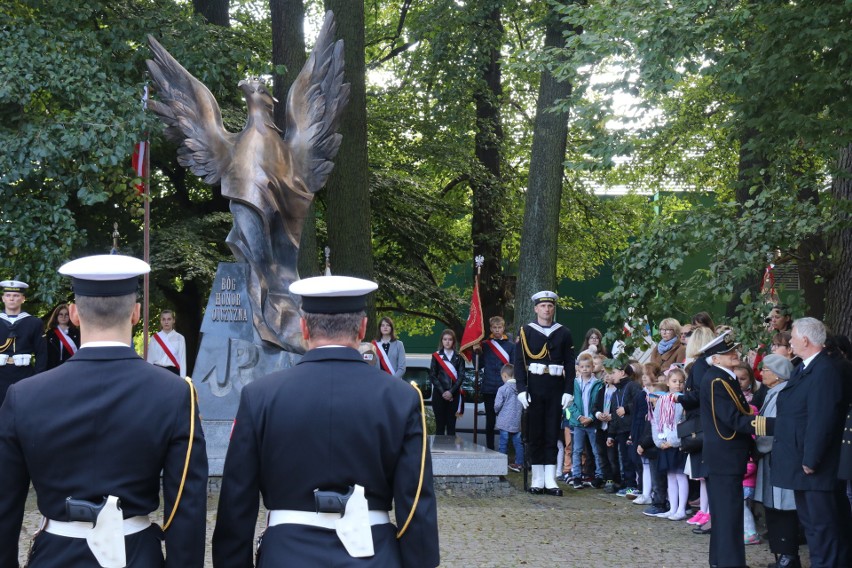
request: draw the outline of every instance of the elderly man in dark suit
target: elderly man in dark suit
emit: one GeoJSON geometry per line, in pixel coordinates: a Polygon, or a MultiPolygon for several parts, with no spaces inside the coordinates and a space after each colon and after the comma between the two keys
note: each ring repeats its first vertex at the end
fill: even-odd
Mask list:
{"type": "Polygon", "coordinates": [[[35,537],[28,567],[54,567],[203,568],[205,551],[208,457],[192,384],[144,362],[131,347],[133,325],[139,321],[140,306],[136,301],[138,275],[149,272],[147,262],[119,255],[100,255],[71,261],[59,270],[71,278],[76,300],[69,308],[71,321],[81,329],[81,345],[76,355],[63,365],[11,385],[0,413],[0,567],[18,567],[18,543],[27,495],[32,482],[45,523],[35,537]],[[163,530],[148,518],[160,505],[161,475],[166,524],[163,530]],[[164,563],[161,540],[167,545],[164,563]]]}
{"type": "Polygon", "coordinates": [[[804,360],[795,371],[787,386],[778,396],[771,479],[772,485],[794,490],[798,515],[805,529],[812,568],[835,568],[852,566],[848,538],[849,507],[844,495],[842,483],[838,481],[838,466],[843,427],[848,405],[845,400],[842,377],[835,363],[822,349],[827,335],[824,325],[814,318],[804,318],[794,321],[791,343],[794,353],[804,360]]]}
{"type": "Polygon", "coordinates": [[[254,538],[260,493],[269,512],[268,523],[258,550],[257,566],[367,566],[375,568],[410,567],[434,568],[439,562],[436,502],[421,398],[417,389],[364,362],[357,349],[366,332],[365,296],[377,288],[374,282],[337,275],[300,280],[289,286],[292,293],[302,297],[301,331],[309,349],[297,366],[261,378],[243,388],[224,467],[217,522],[213,538],[213,561],[215,568],[247,568],[254,565],[254,538]],[[397,527],[390,523],[388,512],[393,508],[397,527]]]}

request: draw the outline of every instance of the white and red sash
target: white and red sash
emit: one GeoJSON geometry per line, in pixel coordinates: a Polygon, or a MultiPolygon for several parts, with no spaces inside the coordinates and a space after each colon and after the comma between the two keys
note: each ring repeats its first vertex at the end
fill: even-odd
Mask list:
{"type": "Polygon", "coordinates": [[[458,380],[458,376],[457,369],[447,361],[443,359],[440,352],[436,352],[432,354],[446,374],[451,378],[452,383],[454,383],[458,380]]]}
{"type": "Polygon", "coordinates": [[[56,335],[66,351],[72,356],[76,353],[78,348],[77,346],[67,333],[57,326],[54,330],[55,335],[56,335]]]}
{"type": "Polygon", "coordinates": [[[163,332],[159,332],[154,335],[154,338],[163,350],[166,355],[177,369],[180,373],[181,369],[176,357],[173,353],[167,340],[162,335],[163,332]]]}
{"type": "MultiPolygon", "coordinates": [[[[441,357],[441,352],[434,352],[433,356],[447,375],[451,378],[452,384],[459,380],[457,369],[447,361],[441,357]]],[[[460,395],[459,400],[458,407],[455,415],[460,416],[464,414],[464,391],[461,387],[459,390],[460,395]]]]}
{"type": "Polygon", "coordinates": [[[493,352],[501,361],[505,365],[510,363],[508,354],[496,340],[490,339],[483,342],[490,347],[493,352]]]}
{"type": "Polygon", "coordinates": [[[395,369],[389,359],[388,355],[380,344],[378,344],[376,340],[373,340],[372,343],[379,357],[379,359],[382,370],[392,375],[396,374],[395,373],[395,369]]]}

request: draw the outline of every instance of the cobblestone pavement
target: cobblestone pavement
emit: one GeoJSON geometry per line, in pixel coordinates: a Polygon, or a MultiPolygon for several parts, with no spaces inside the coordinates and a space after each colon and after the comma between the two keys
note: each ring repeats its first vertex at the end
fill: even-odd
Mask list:
{"type": "MultiPolygon", "coordinates": [[[[564,497],[532,496],[521,492],[521,475],[513,473],[507,478],[516,491],[505,497],[468,497],[443,493],[439,495],[439,514],[442,567],[500,568],[518,566],[549,568],[575,567],[600,568],[614,567],[671,568],[699,568],[707,565],[708,535],[694,535],[687,523],[647,517],[641,514],[643,506],[634,505],[626,499],[591,489],[574,490],[563,486],[564,497]]],[[[21,538],[21,563],[40,518],[36,510],[34,493],[30,493],[21,538]]],[[[766,544],[746,546],[747,561],[752,568],[764,568],[773,558],[766,544]]],[[[216,516],[217,494],[211,494],[208,506],[208,567],[212,567],[209,557],[209,544],[216,516]]],[[[262,511],[257,526],[262,522],[262,511]]]]}

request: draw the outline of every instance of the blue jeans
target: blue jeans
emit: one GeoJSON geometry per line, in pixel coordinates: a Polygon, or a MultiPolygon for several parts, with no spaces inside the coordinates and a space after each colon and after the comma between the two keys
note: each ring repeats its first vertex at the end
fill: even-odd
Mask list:
{"type": "Polygon", "coordinates": [[[597,444],[595,443],[596,437],[596,427],[587,427],[577,426],[573,428],[572,437],[573,441],[572,464],[572,477],[577,478],[581,477],[581,458],[586,442],[591,448],[595,462],[595,477],[603,480],[603,472],[597,444]]]}
{"type": "Polygon", "coordinates": [[[523,445],[520,432],[509,432],[501,430],[499,438],[499,452],[508,455],[508,447],[509,437],[511,439],[515,449],[515,459],[514,463],[521,465],[524,465],[524,454],[523,445]]]}

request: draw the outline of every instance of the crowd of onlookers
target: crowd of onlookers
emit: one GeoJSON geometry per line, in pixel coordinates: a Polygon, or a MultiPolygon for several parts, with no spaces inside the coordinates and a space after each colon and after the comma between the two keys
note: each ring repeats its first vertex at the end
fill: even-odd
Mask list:
{"type": "MultiPolygon", "coordinates": [[[[748,413],[776,419],[778,435],[787,437],[776,441],[772,435],[752,436],[750,456],[742,478],[744,545],[761,543],[754,514],[762,515],[767,530],[764,535],[779,567],[800,566],[799,543],[807,538],[812,566],[847,566],[851,493],[847,487],[852,475],[852,426],[849,415],[852,387],[852,347],[847,337],[827,335],[824,326],[812,317],[794,321],[786,305],[775,305],[766,320],[771,337],[770,344],[731,350],[736,356],[727,358],[730,375],[735,375],[748,413]],[[791,395],[779,403],[779,395],[790,382],[799,385],[796,397],[804,397],[804,407],[798,406],[791,395]]],[[[707,466],[702,458],[701,427],[683,428],[700,422],[698,404],[686,405],[686,399],[700,387],[702,378],[718,360],[704,355],[709,344],[718,343],[721,335],[736,335],[728,326],[715,326],[710,315],[701,311],[685,325],[670,317],[658,322],[658,341],[649,341],[650,349],[627,355],[621,343],[609,350],[599,329],[588,329],[576,362],[573,402],[564,412],[557,464],[561,464],[561,482],[575,489],[591,488],[627,498],[642,508],[637,511],[656,520],[688,522],[696,534],[712,533],[712,512],[708,500],[707,466]]],[[[521,414],[516,404],[509,367],[504,370],[504,385],[498,392],[497,427],[501,432],[500,451],[507,452],[507,441],[519,439],[521,414]]],[[[519,441],[509,468],[519,472],[524,461],[519,441]]]]}

